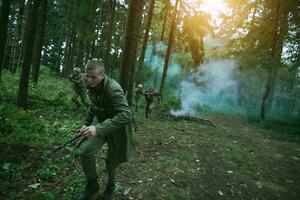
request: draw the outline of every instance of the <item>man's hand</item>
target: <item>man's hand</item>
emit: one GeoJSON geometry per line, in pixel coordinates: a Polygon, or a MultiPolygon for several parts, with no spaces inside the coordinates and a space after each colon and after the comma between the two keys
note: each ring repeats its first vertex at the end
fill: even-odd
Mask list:
{"type": "Polygon", "coordinates": [[[82,137],[87,138],[98,136],[97,135],[95,126],[83,126],[81,129],[81,131],[82,137]]]}
{"type": "Polygon", "coordinates": [[[81,137],[82,135],[83,129],[87,128],[86,127],[84,124],[80,129],[81,130],[78,130],[75,134],[76,137],[81,137]]]}

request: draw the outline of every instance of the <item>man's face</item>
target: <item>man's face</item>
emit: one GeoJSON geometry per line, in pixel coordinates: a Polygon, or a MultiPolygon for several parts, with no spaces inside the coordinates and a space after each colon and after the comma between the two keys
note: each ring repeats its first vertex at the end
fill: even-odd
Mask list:
{"type": "Polygon", "coordinates": [[[99,70],[95,69],[93,70],[86,70],[86,77],[88,86],[93,88],[99,85],[100,83],[104,78],[104,73],[99,72],[99,70]]]}

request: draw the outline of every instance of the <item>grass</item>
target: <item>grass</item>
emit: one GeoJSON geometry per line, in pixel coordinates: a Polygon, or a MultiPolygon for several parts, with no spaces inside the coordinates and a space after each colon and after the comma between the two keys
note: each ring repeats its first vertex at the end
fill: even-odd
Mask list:
{"type": "Polygon", "coordinates": [[[279,116],[281,117],[270,116],[265,120],[260,120],[259,118],[250,116],[249,118],[248,116],[248,122],[260,128],[265,129],[274,133],[279,137],[289,139],[300,142],[300,119],[298,116],[298,118],[294,116],[279,116]]]}
{"type": "MultiPolygon", "coordinates": [[[[0,128],[1,131],[0,140],[1,145],[5,146],[1,155],[1,164],[10,167],[1,171],[0,175],[5,181],[4,185],[0,185],[0,196],[12,199],[18,198],[42,199],[40,198],[53,199],[57,199],[57,195],[61,192],[61,188],[68,184],[67,180],[77,181],[78,180],[82,181],[82,177],[78,176],[75,170],[65,172],[60,169],[69,169],[72,159],[69,153],[71,149],[52,157],[43,157],[49,153],[55,146],[73,137],[73,132],[80,126],[84,116],[84,110],[75,110],[70,101],[71,87],[68,81],[54,75],[46,68],[42,68],[39,86],[33,87],[30,83],[29,92],[29,109],[24,111],[15,105],[18,86],[18,75],[12,75],[4,70],[0,91],[5,91],[0,94],[1,103],[0,108],[0,119],[1,123],[0,128]],[[57,178],[65,175],[66,172],[68,178],[62,181],[57,178]],[[29,186],[36,183],[40,183],[34,188],[30,188],[29,186]],[[49,187],[49,184],[58,184],[59,187],[49,187]],[[35,160],[35,158],[40,156],[44,158],[35,160]],[[15,193],[19,190],[23,190],[19,194],[15,193]]],[[[66,193],[62,195],[68,200],[76,197],[66,193]]]]}
{"type": "MultiPolygon", "coordinates": [[[[209,112],[202,116],[210,118],[218,126],[214,128],[209,126],[186,121],[172,121],[161,118],[157,111],[177,105],[177,100],[166,105],[156,106],[156,112],[148,119],[144,118],[143,101],[139,112],[135,113],[138,126],[138,131],[133,134],[134,140],[137,147],[137,152],[129,162],[120,166],[118,175],[119,189],[112,199],[156,199],[160,200],[203,199],[299,199],[300,194],[298,189],[300,185],[299,177],[300,171],[300,146],[296,137],[298,128],[297,122],[290,119],[261,122],[255,119],[248,119],[243,116],[209,112]]],[[[56,146],[73,137],[73,131],[80,126],[85,114],[85,109],[76,110],[70,100],[71,87],[69,82],[53,74],[46,68],[42,68],[41,78],[38,87],[34,88],[30,85],[29,96],[30,108],[25,112],[14,105],[18,87],[18,75],[12,75],[5,71],[0,86],[0,132],[0,175],[1,179],[0,192],[0,199],[67,199],[76,199],[84,186],[84,178],[77,159],[73,157],[73,146],[69,146],[56,154],[49,157],[48,153],[56,146]]],[[[98,153],[98,166],[99,182],[102,190],[106,182],[104,153],[98,153]]]]}

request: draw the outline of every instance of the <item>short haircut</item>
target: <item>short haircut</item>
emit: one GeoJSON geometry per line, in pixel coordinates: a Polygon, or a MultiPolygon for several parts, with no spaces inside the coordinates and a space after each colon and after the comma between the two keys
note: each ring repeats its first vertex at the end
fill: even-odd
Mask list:
{"type": "Polygon", "coordinates": [[[101,74],[105,73],[105,68],[103,62],[101,60],[97,60],[96,59],[88,61],[86,65],[85,66],[85,70],[97,70],[101,73],[103,73],[101,74]]]}

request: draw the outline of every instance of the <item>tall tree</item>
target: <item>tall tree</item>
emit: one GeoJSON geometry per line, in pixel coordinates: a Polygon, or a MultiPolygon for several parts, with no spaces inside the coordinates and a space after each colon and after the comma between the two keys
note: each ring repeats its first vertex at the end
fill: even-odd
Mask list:
{"type": "Polygon", "coordinates": [[[27,31],[27,27],[29,27],[30,19],[29,21],[30,8],[32,4],[33,0],[29,0],[27,1],[25,0],[24,17],[24,22],[22,23],[21,30],[20,42],[19,47],[19,56],[17,62],[17,69],[20,69],[20,72],[24,60],[25,50],[25,45],[27,37],[26,38],[27,31]]]}
{"type": "Polygon", "coordinates": [[[12,73],[15,73],[19,64],[18,62],[20,59],[21,49],[19,46],[21,42],[22,32],[22,28],[24,12],[25,4],[25,0],[20,0],[19,3],[19,7],[17,19],[17,25],[16,30],[15,37],[13,45],[11,63],[11,69],[12,73]]]}
{"type": "Polygon", "coordinates": [[[77,20],[76,15],[77,9],[76,11],[78,4],[78,0],[76,0],[74,4],[69,6],[71,7],[68,9],[67,7],[66,9],[70,10],[70,20],[68,21],[67,30],[66,46],[64,52],[63,71],[63,75],[65,78],[69,77],[71,71],[73,66],[75,49],[76,47],[76,30],[77,20]]]}
{"type": "Polygon", "coordinates": [[[92,47],[95,34],[95,26],[96,10],[96,0],[90,0],[88,7],[87,21],[86,30],[86,34],[84,43],[85,49],[85,54],[84,63],[85,63],[92,58],[92,47]]]}
{"type": "Polygon", "coordinates": [[[29,20],[27,29],[26,34],[24,50],[24,58],[22,66],[21,77],[19,84],[19,88],[17,100],[17,105],[25,109],[27,108],[28,88],[30,72],[30,69],[33,57],[33,51],[34,43],[36,32],[37,27],[38,13],[40,2],[40,0],[32,0],[31,4],[29,6],[29,11],[28,20],[29,20]]]}
{"type": "MultiPolygon", "coordinates": [[[[4,69],[10,70],[10,65],[9,65],[11,48],[13,39],[13,29],[14,31],[12,24],[13,23],[8,23],[8,26],[6,40],[4,50],[4,57],[2,63],[4,69]]],[[[10,20],[9,18],[9,22],[14,20],[10,20]]],[[[11,13],[10,14],[11,16],[11,13]]]]}
{"type": "Polygon", "coordinates": [[[77,36],[76,52],[76,67],[82,67],[84,61],[84,57],[85,43],[87,32],[87,27],[88,9],[88,5],[89,1],[78,0],[78,5],[79,3],[77,10],[78,8],[77,17],[77,36]]]}
{"type": "Polygon", "coordinates": [[[174,8],[173,15],[172,19],[173,19],[171,26],[170,32],[169,35],[167,51],[165,56],[163,72],[161,81],[160,90],[160,94],[162,94],[164,87],[167,75],[168,67],[169,60],[172,48],[174,42],[176,26],[177,26],[177,9],[179,2],[179,0],[176,0],[175,6],[174,8]]]}
{"type": "Polygon", "coordinates": [[[78,42],[76,50],[76,66],[81,68],[86,61],[90,57],[89,53],[90,49],[88,47],[90,42],[93,35],[93,27],[92,29],[93,21],[93,16],[95,16],[96,12],[95,4],[96,0],[79,0],[79,3],[77,17],[77,36],[78,42]]]}
{"type": "Polygon", "coordinates": [[[155,0],[151,0],[150,8],[149,9],[148,13],[148,17],[145,31],[143,41],[141,53],[139,60],[138,70],[137,77],[137,84],[139,84],[141,80],[142,75],[142,71],[144,63],[145,54],[147,46],[149,36],[149,32],[151,27],[153,12],[155,4],[155,0]]]}
{"type": "Polygon", "coordinates": [[[120,83],[123,89],[127,94],[127,98],[130,105],[131,105],[132,101],[132,95],[134,75],[136,59],[136,55],[139,38],[139,33],[141,24],[143,7],[144,5],[144,0],[131,0],[130,4],[125,35],[125,41],[121,66],[120,73],[120,83]]]}
{"type": "Polygon", "coordinates": [[[1,75],[3,66],[4,54],[4,50],[6,45],[8,26],[8,18],[10,10],[10,0],[3,0],[2,3],[1,15],[0,22],[0,58],[0,81],[1,79],[1,75]]]}
{"type": "MultiPolygon", "coordinates": [[[[248,73],[252,70],[257,71],[266,70],[266,80],[257,72],[255,76],[256,84],[247,85],[248,83],[244,82],[242,87],[247,87],[247,94],[253,93],[255,100],[260,101],[260,115],[262,119],[265,119],[268,110],[283,112],[289,103],[287,98],[299,98],[295,94],[299,93],[296,88],[288,92],[289,94],[285,93],[287,88],[289,87],[287,78],[289,73],[287,67],[291,68],[294,62],[295,55],[297,58],[297,50],[299,47],[296,37],[299,27],[299,9],[295,4],[295,0],[287,0],[283,1],[275,0],[256,0],[246,4],[241,1],[227,1],[233,4],[229,5],[232,9],[232,14],[225,17],[221,26],[226,25],[227,29],[220,31],[223,35],[225,40],[233,35],[236,35],[235,39],[229,39],[228,45],[233,56],[239,58],[240,62],[240,68],[248,73]],[[263,93],[257,95],[257,92],[263,93]],[[232,16],[240,16],[238,17],[230,17],[232,16]]],[[[292,75],[290,80],[293,80],[292,75]]]]}
{"type": "Polygon", "coordinates": [[[162,41],[164,40],[164,36],[166,27],[166,23],[170,8],[170,2],[171,1],[167,0],[165,1],[164,2],[164,9],[162,11],[164,14],[162,29],[160,40],[162,41]]]}
{"type": "Polygon", "coordinates": [[[280,25],[279,20],[280,22],[280,16],[281,0],[277,0],[276,6],[273,10],[274,16],[274,23],[273,34],[271,44],[272,45],[271,50],[271,55],[270,55],[273,62],[274,63],[270,65],[269,69],[268,80],[267,80],[265,92],[262,99],[261,110],[261,119],[265,119],[265,115],[267,107],[268,106],[272,103],[271,98],[273,97],[271,97],[274,93],[275,83],[278,72],[278,62],[280,62],[283,45],[283,43],[279,41],[280,31],[280,25]],[[274,61],[278,61],[275,64],[274,61]]]}
{"type": "Polygon", "coordinates": [[[45,32],[46,24],[47,12],[48,0],[41,0],[41,8],[40,8],[38,16],[39,16],[38,21],[38,25],[35,39],[34,48],[33,60],[32,71],[32,80],[34,85],[37,85],[38,81],[40,68],[41,60],[41,55],[43,44],[45,32]]]}
{"type": "Polygon", "coordinates": [[[106,44],[106,48],[104,56],[104,63],[106,67],[106,68],[110,68],[109,63],[109,59],[111,48],[112,41],[113,37],[113,33],[115,21],[116,4],[116,0],[110,0],[110,11],[111,11],[108,24],[107,39],[106,44]]]}

